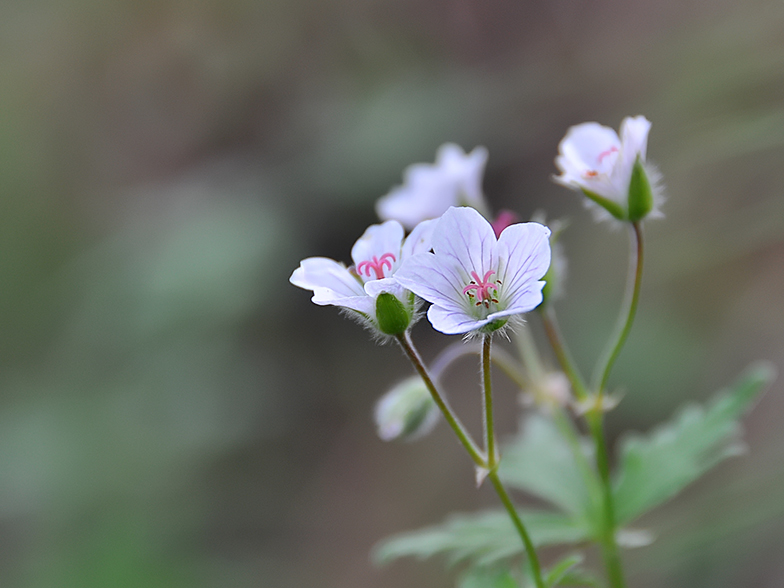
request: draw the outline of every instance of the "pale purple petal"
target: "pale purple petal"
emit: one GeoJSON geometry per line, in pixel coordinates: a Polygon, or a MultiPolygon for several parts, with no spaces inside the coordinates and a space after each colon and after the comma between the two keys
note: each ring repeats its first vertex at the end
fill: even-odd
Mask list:
{"type": "Polygon", "coordinates": [[[429,253],[415,255],[405,260],[403,264],[394,275],[394,279],[404,287],[430,302],[443,305],[450,303],[459,305],[464,297],[463,291],[464,279],[461,271],[451,262],[438,259],[436,255],[429,253]]]}
{"type": "Polygon", "coordinates": [[[488,316],[489,319],[493,319],[516,314],[521,314],[529,312],[541,304],[543,299],[542,290],[545,285],[545,281],[538,281],[532,283],[525,289],[512,292],[510,297],[505,302],[508,307],[503,310],[499,311],[488,316]]]}
{"type": "Polygon", "coordinates": [[[401,259],[404,260],[416,254],[429,252],[432,248],[432,233],[437,223],[437,219],[421,221],[412,231],[406,239],[403,245],[401,253],[401,259]]]}
{"type": "Polygon", "coordinates": [[[628,117],[624,119],[621,125],[620,134],[623,151],[630,155],[632,166],[638,154],[643,162],[646,160],[648,134],[652,124],[642,115],[634,117],[628,117]]]}
{"type": "Polygon", "coordinates": [[[348,270],[344,265],[327,258],[315,257],[302,260],[300,265],[292,274],[290,278],[291,283],[301,288],[313,291],[312,301],[319,305],[332,305],[346,307],[371,316],[374,311],[374,300],[367,295],[362,285],[348,270]]]}
{"type": "Polygon", "coordinates": [[[435,329],[445,334],[461,334],[478,329],[492,322],[492,319],[479,320],[469,315],[463,310],[452,308],[446,308],[436,305],[432,305],[429,309],[427,315],[430,322],[435,329]]]}
{"type": "Polygon", "coordinates": [[[383,278],[391,275],[400,263],[401,246],[405,232],[399,222],[392,220],[378,225],[371,225],[355,243],[351,252],[357,271],[364,280],[376,279],[381,276],[373,269],[367,265],[363,266],[364,262],[373,263],[383,274],[383,278]]]}
{"type": "Polygon", "coordinates": [[[497,270],[496,245],[497,241],[491,225],[482,215],[472,208],[464,207],[457,208],[452,207],[442,216],[434,230],[432,241],[434,251],[437,256],[445,262],[453,264],[460,269],[462,280],[461,292],[463,287],[469,283],[472,270],[482,277],[488,270],[497,270]]]}
{"type": "Polygon", "coordinates": [[[435,164],[413,164],[404,171],[404,184],[394,188],[377,202],[376,209],[380,218],[398,220],[407,228],[413,228],[422,220],[439,218],[450,206],[467,204],[483,210],[485,206],[482,194],[482,177],[487,158],[487,151],[482,147],[477,147],[468,155],[456,144],[447,143],[439,147],[435,164]]]}
{"type": "Polygon", "coordinates": [[[513,224],[503,231],[499,239],[498,247],[499,257],[502,261],[499,278],[502,282],[504,292],[514,292],[526,290],[534,283],[542,278],[549,268],[551,259],[551,250],[549,241],[550,231],[547,227],[535,222],[513,224]]]}
{"type": "Polygon", "coordinates": [[[575,168],[583,171],[592,170],[606,173],[610,171],[611,153],[620,150],[621,142],[616,132],[612,129],[594,122],[590,122],[570,127],[559,145],[559,153],[575,168]]]}
{"type": "Polygon", "coordinates": [[[394,295],[403,302],[405,302],[406,289],[394,278],[383,278],[385,279],[372,280],[365,283],[364,290],[370,296],[374,298],[383,293],[389,293],[394,295]]]}

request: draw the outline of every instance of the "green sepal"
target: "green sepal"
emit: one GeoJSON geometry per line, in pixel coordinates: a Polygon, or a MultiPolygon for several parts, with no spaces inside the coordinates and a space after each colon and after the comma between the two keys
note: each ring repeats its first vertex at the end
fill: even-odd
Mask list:
{"type": "Polygon", "coordinates": [[[390,293],[385,292],[378,295],[376,299],[376,316],[379,330],[386,335],[400,335],[404,333],[410,325],[411,319],[411,314],[397,297],[390,293]]]}
{"type": "Polygon", "coordinates": [[[628,202],[628,220],[632,222],[636,222],[641,220],[650,213],[654,205],[652,190],[650,182],[638,155],[633,168],[629,187],[628,202]]]}
{"type": "Polygon", "coordinates": [[[585,196],[606,210],[615,218],[619,220],[627,220],[627,216],[622,206],[616,202],[585,189],[581,187],[581,189],[585,196]]]}

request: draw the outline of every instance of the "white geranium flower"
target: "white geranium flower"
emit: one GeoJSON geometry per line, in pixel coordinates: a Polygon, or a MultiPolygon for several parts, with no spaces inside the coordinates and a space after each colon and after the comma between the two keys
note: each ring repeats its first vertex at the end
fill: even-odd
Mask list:
{"type": "Polygon", "coordinates": [[[433,253],[422,253],[407,259],[395,275],[395,279],[403,286],[432,303],[427,316],[435,329],[447,334],[460,334],[472,331],[490,332],[504,326],[510,317],[530,311],[542,302],[543,278],[550,264],[549,228],[534,222],[513,224],[506,228],[497,239],[489,222],[474,209],[452,207],[444,214],[434,228],[432,237],[433,253]]]}
{"type": "Polygon", "coordinates": [[[598,213],[597,218],[607,218],[607,213],[620,220],[638,221],[647,216],[662,216],[658,208],[662,200],[661,190],[658,185],[659,175],[655,168],[646,162],[647,139],[651,124],[644,116],[626,117],[622,122],[620,136],[612,129],[593,122],[583,123],[570,128],[559,145],[559,154],[554,162],[562,174],[553,178],[556,182],[572,189],[583,191],[598,213]]]}
{"type": "Polygon", "coordinates": [[[452,143],[445,143],[438,150],[435,164],[413,164],[404,171],[404,184],[394,188],[377,202],[376,209],[381,220],[397,220],[405,227],[410,229],[423,220],[439,218],[450,206],[470,206],[485,214],[487,208],[482,191],[482,178],[488,154],[484,147],[477,147],[467,155],[459,146],[452,143]]]}
{"type": "Polygon", "coordinates": [[[413,319],[416,311],[414,297],[397,282],[392,277],[405,259],[415,254],[429,250],[434,221],[420,223],[404,242],[404,228],[396,221],[388,221],[382,224],[370,226],[352,248],[353,265],[349,267],[330,258],[314,257],[304,259],[290,277],[290,282],[299,287],[313,291],[312,301],[319,305],[332,305],[344,308],[355,317],[386,334],[399,334],[391,331],[405,330],[413,319]],[[382,293],[392,295],[398,303],[387,297],[381,297],[382,293]]]}

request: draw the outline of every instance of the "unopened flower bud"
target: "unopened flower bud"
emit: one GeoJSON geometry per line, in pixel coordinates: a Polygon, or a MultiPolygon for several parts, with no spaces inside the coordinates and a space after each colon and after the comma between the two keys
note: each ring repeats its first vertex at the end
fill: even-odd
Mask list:
{"type": "Polygon", "coordinates": [[[438,408],[421,378],[417,376],[413,376],[398,384],[380,398],[376,405],[374,414],[379,436],[382,440],[387,441],[398,439],[409,441],[422,437],[431,431],[437,422],[439,413],[438,408]]]}
{"type": "Polygon", "coordinates": [[[404,333],[410,325],[412,317],[411,308],[407,309],[401,301],[393,294],[387,292],[383,292],[376,297],[376,317],[379,330],[386,335],[400,335],[404,333]]]}

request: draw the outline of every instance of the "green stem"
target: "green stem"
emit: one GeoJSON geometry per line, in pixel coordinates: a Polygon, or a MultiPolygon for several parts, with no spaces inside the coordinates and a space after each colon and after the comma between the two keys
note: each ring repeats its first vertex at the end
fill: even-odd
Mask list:
{"type": "Polygon", "coordinates": [[[587,413],[586,418],[596,445],[596,456],[597,466],[602,484],[603,502],[603,520],[601,540],[601,546],[603,558],[611,588],[625,588],[625,583],[619,551],[616,539],[616,523],[614,509],[614,503],[610,473],[608,453],[603,427],[603,414],[600,410],[587,413]]]}
{"type": "MultiPolygon", "coordinates": [[[[470,355],[481,355],[483,345],[459,342],[446,347],[433,361],[429,371],[433,380],[438,384],[445,371],[460,358],[470,355]]],[[[492,362],[513,382],[522,389],[526,387],[529,383],[521,371],[514,357],[502,349],[495,346],[492,356],[492,362]]]]}
{"type": "Polygon", "coordinates": [[[626,294],[626,302],[620,316],[615,337],[615,342],[609,346],[603,360],[599,364],[602,368],[597,370],[596,374],[600,374],[599,378],[594,379],[596,391],[599,395],[603,394],[611,370],[625,343],[632,326],[639,300],[643,269],[643,239],[642,228],[640,222],[634,222],[631,231],[636,252],[630,256],[630,268],[626,294]]]}
{"type": "Polygon", "coordinates": [[[485,446],[488,463],[487,464],[487,470],[494,471],[497,467],[497,456],[495,446],[495,439],[491,374],[491,350],[492,334],[485,334],[483,340],[481,364],[483,391],[483,401],[485,446]]]}
{"type": "Polygon", "coordinates": [[[487,475],[512,520],[515,527],[523,542],[530,564],[535,583],[537,588],[544,588],[545,585],[542,579],[541,568],[534,545],[506,490],[500,480],[496,471],[492,471],[487,475]]]}
{"type": "Polygon", "coordinates": [[[431,379],[421,358],[411,342],[409,331],[396,337],[403,350],[418,372],[449,425],[453,430],[475,464],[479,467],[486,468],[486,459],[445,399],[440,393],[431,379]]]}
{"type": "Polygon", "coordinates": [[[544,588],[539,561],[532,541],[497,473],[498,465],[498,457],[495,442],[491,372],[491,352],[492,334],[485,334],[483,338],[481,365],[483,388],[483,396],[485,444],[488,458],[487,468],[489,477],[498,495],[508,512],[523,542],[537,588],[544,588]]]}

